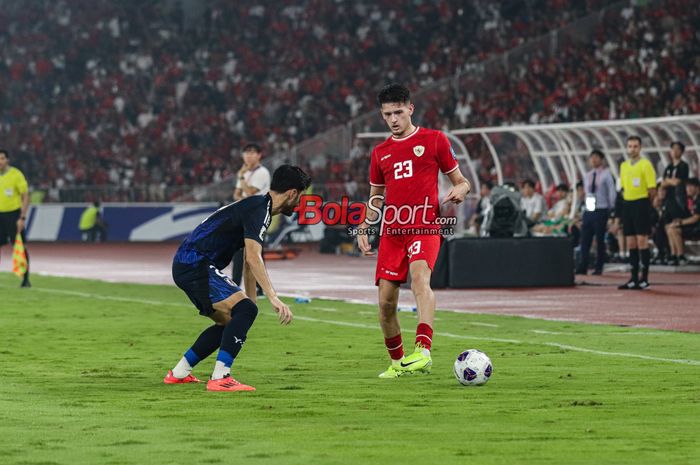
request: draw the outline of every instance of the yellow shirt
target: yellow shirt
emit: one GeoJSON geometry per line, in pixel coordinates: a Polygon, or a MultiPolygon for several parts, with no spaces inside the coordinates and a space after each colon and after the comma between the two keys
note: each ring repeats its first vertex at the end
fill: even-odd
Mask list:
{"type": "Polygon", "coordinates": [[[4,174],[0,173],[0,212],[9,212],[21,209],[21,195],[28,191],[27,181],[21,171],[13,167],[10,167],[4,174]]]}
{"type": "Polygon", "coordinates": [[[99,212],[97,207],[92,206],[85,209],[81,215],[79,223],[79,229],[82,231],[86,231],[92,229],[96,224],[97,220],[97,216],[99,212]]]}
{"type": "Polygon", "coordinates": [[[650,161],[641,157],[633,166],[629,160],[622,163],[620,170],[620,178],[623,191],[623,199],[627,201],[637,200],[649,197],[648,190],[656,188],[656,173],[650,161]]]}

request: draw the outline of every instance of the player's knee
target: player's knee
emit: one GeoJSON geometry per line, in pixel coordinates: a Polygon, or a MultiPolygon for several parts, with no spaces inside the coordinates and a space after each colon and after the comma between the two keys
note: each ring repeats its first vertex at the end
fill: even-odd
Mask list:
{"type": "Polygon", "coordinates": [[[259,311],[257,305],[248,298],[244,298],[233,307],[232,312],[231,310],[232,315],[236,313],[245,314],[249,318],[253,320],[257,317],[259,311]]]}
{"type": "Polygon", "coordinates": [[[397,302],[391,299],[380,299],[379,302],[380,317],[383,318],[391,317],[395,314],[397,307],[397,302]]]}
{"type": "Polygon", "coordinates": [[[418,273],[414,276],[412,276],[411,284],[411,288],[414,294],[422,294],[431,292],[430,283],[430,275],[426,273],[418,273]]]}

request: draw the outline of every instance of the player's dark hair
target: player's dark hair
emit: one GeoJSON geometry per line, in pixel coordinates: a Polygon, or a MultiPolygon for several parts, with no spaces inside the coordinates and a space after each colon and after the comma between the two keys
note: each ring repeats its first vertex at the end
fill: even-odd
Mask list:
{"type": "Polygon", "coordinates": [[[635,140],[639,142],[640,146],[642,145],[642,141],[641,137],[640,137],[636,135],[632,135],[627,138],[627,142],[632,141],[630,140],[635,140]]]}
{"type": "Polygon", "coordinates": [[[678,146],[680,148],[681,154],[684,153],[685,149],[685,145],[681,142],[679,141],[675,141],[671,143],[670,147],[672,150],[674,146],[678,146]]]}
{"type": "Polygon", "coordinates": [[[250,151],[253,151],[257,153],[262,153],[262,149],[261,146],[255,143],[247,143],[242,149],[242,153],[250,151]]]}
{"type": "Polygon", "coordinates": [[[700,187],[700,179],[696,178],[698,177],[692,177],[694,178],[689,178],[686,182],[688,185],[692,185],[698,187],[700,187]]]}
{"type": "Polygon", "coordinates": [[[383,103],[409,103],[411,100],[410,91],[406,86],[396,83],[385,85],[378,94],[377,98],[377,102],[380,108],[383,103]]]}
{"type": "Polygon", "coordinates": [[[9,151],[3,148],[0,148],[0,154],[4,154],[6,158],[10,159],[9,151]]]}
{"type": "Polygon", "coordinates": [[[523,187],[528,186],[534,189],[535,187],[535,183],[534,181],[530,179],[527,179],[523,181],[522,184],[523,187]]]}
{"type": "Polygon", "coordinates": [[[576,185],[576,189],[583,188],[583,182],[579,180],[580,181],[577,181],[576,185]]]}
{"type": "Polygon", "coordinates": [[[605,158],[603,153],[602,151],[598,149],[593,149],[595,150],[592,150],[589,156],[597,155],[598,156],[602,159],[604,159],[605,158]]]}
{"type": "Polygon", "coordinates": [[[564,183],[557,184],[556,191],[569,192],[569,187],[568,185],[564,183]]]}
{"type": "Polygon", "coordinates": [[[489,180],[485,180],[487,181],[482,181],[482,183],[481,184],[486,186],[489,190],[492,190],[494,186],[493,182],[489,180]]]}
{"type": "Polygon", "coordinates": [[[291,189],[295,189],[301,192],[307,189],[311,183],[311,179],[310,176],[297,166],[285,164],[279,167],[274,171],[270,187],[270,190],[280,193],[286,192],[291,189]]]}

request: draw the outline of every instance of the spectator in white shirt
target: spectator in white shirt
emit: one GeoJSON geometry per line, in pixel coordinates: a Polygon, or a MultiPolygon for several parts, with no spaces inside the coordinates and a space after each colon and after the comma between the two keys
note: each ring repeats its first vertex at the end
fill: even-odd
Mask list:
{"type": "Polygon", "coordinates": [[[266,167],[261,165],[262,151],[261,147],[256,144],[248,144],[243,147],[242,154],[244,163],[238,172],[237,184],[233,196],[234,200],[239,200],[254,195],[264,195],[268,193],[270,186],[270,174],[266,167]]]}
{"type": "Polygon", "coordinates": [[[535,191],[535,182],[530,179],[523,181],[520,192],[522,196],[521,201],[521,208],[525,211],[525,215],[528,222],[528,227],[541,221],[546,209],[546,203],[544,197],[535,191]]]}

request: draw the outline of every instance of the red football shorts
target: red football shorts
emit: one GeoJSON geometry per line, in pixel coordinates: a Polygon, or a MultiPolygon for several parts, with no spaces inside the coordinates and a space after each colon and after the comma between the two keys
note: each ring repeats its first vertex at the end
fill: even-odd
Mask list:
{"type": "Polygon", "coordinates": [[[443,238],[439,235],[384,235],[380,238],[375,279],[375,286],[382,279],[400,282],[406,282],[409,270],[409,264],[414,261],[425,260],[432,271],[433,270],[443,238]]]}

